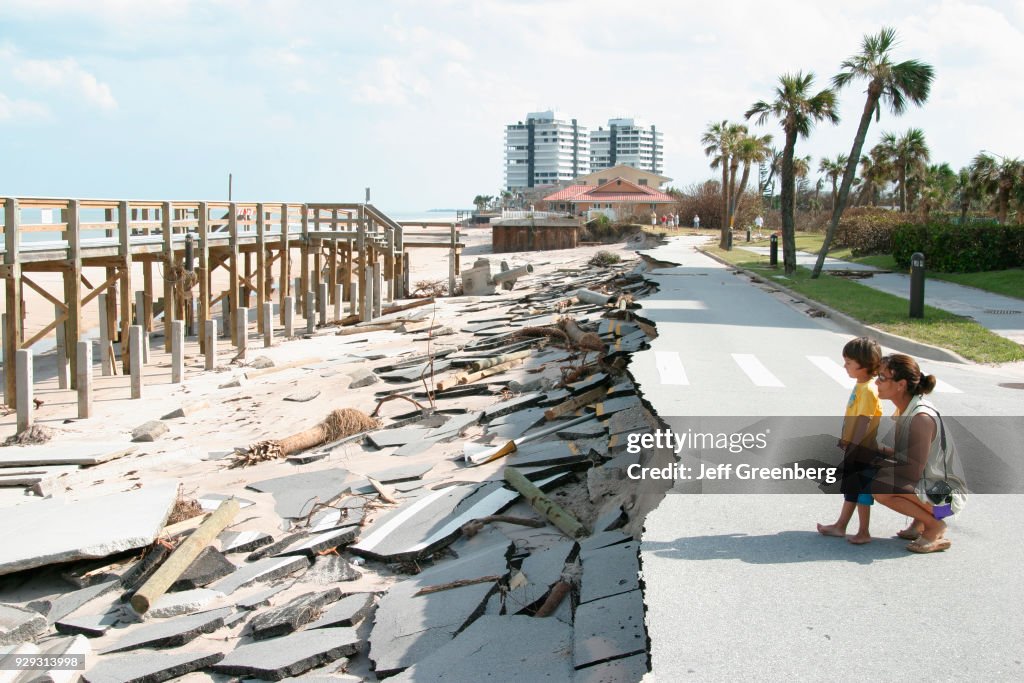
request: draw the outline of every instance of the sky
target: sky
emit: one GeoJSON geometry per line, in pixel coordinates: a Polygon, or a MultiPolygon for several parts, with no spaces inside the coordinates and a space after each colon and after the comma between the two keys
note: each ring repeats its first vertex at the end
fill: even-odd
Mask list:
{"type": "MultiPolygon", "coordinates": [[[[934,160],[960,168],[982,149],[1007,157],[1024,157],[1024,2],[967,0],[824,2],[565,1],[241,0],[4,0],[0,5],[0,195],[179,200],[225,200],[230,172],[236,201],[361,201],[368,186],[375,206],[393,212],[470,207],[476,194],[496,194],[503,188],[503,128],[533,111],[557,109],[592,129],[616,117],[635,117],[657,125],[665,134],[665,172],[679,188],[714,176],[698,140],[711,121],[738,121],[754,101],[771,98],[780,73],[813,71],[818,87],[826,88],[844,58],[857,53],[864,35],[892,25],[900,35],[893,59],[920,59],[936,68],[930,101],[898,118],[885,111],[869,131],[866,150],[885,132],[923,128],[934,160]]],[[[849,151],[863,105],[864,86],[858,83],[840,93],[840,125],[820,125],[796,152],[817,159],[849,151]]],[[[751,128],[781,137],[777,122],[751,128]]]]}

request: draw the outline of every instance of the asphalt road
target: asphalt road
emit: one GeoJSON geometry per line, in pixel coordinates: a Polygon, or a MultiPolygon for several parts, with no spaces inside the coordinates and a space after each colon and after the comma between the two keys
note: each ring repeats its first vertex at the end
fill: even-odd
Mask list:
{"type": "MultiPolygon", "coordinates": [[[[953,426],[960,449],[973,468],[972,489],[1007,493],[974,493],[965,512],[950,524],[951,550],[930,556],[911,555],[892,534],[905,525],[905,518],[876,504],[873,511],[873,543],[860,547],[815,533],[815,522],[833,522],[842,501],[837,494],[806,493],[767,495],[767,487],[681,482],[648,517],[641,551],[654,680],[782,679],[820,680],[862,676],[944,680],[967,676],[1006,680],[1024,677],[1024,636],[1018,621],[1023,589],[1017,578],[1024,551],[1014,540],[1012,516],[1024,501],[1021,420],[993,420],[990,416],[1021,416],[1024,391],[999,385],[1024,382],[1021,370],[923,361],[921,366],[941,380],[932,400],[945,415],[962,419],[953,426]]],[[[662,289],[643,303],[641,314],[655,322],[659,333],[650,350],[635,355],[631,368],[643,394],[663,418],[704,419],[716,416],[748,416],[739,423],[754,426],[768,416],[832,416],[837,425],[852,383],[841,369],[841,350],[849,335],[704,256],[693,251],[694,238],[681,238],[647,254],[680,265],[651,273],[662,289]]],[[[807,462],[808,452],[793,454],[789,461],[807,462]]],[[[832,456],[823,440],[822,462],[832,456]]],[[[815,485],[786,490],[816,491],[815,485]]]]}

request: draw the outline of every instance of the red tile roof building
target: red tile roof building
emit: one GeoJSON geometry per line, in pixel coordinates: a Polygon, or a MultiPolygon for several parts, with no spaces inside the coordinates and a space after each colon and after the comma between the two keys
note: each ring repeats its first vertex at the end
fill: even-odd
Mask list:
{"type": "Polygon", "coordinates": [[[675,204],[676,199],[671,196],[650,187],[638,185],[621,178],[615,178],[604,184],[596,187],[591,185],[572,185],[544,197],[543,204],[540,208],[552,211],[564,211],[577,215],[593,210],[612,210],[618,213],[625,211],[633,213],[658,212],[668,210],[669,206],[675,204]]]}

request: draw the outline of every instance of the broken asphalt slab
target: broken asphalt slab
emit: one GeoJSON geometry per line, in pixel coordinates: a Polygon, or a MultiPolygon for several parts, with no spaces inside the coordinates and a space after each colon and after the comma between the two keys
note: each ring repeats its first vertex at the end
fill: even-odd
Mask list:
{"type": "Polygon", "coordinates": [[[321,593],[307,593],[294,598],[282,606],[257,614],[249,623],[252,639],[258,641],[282,636],[293,632],[315,619],[325,605],[335,602],[341,597],[341,590],[335,587],[321,593]]]}
{"type": "Polygon", "coordinates": [[[265,558],[252,563],[241,566],[232,574],[220,580],[209,586],[210,589],[229,595],[239,588],[258,582],[264,582],[274,580],[306,569],[309,565],[308,559],[302,555],[297,557],[265,558]]]}
{"type": "Polygon", "coordinates": [[[579,599],[581,604],[622,593],[639,589],[639,574],[638,543],[633,541],[593,550],[585,550],[580,553],[583,569],[579,599]]]}
{"type": "Polygon", "coordinates": [[[87,683],[158,683],[209,667],[222,659],[223,654],[214,652],[171,652],[144,651],[116,657],[105,657],[83,674],[81,679],[87,683]]]}
{"type": "Polygon", "coordinates": [[[43,445],[5,447],[0,452],[0,468],[26,466],[59,465],[78,465],[84,467],[95,465],[124,456],[135,451],[137,446],[121,442],[62,442],[43,445]]]}
{"type": "Polygon", "coordinates": [[[36,636],[43,632],[47,627],[47,621],[45,617],[37,612],[6,604],[0,604],[0,645],[12,645],[29,641],[34,641],[36,636]]]}
{"type": "Polygon", "coordinates": [[[536,619],[524,616],[507,616],[483,615],[448,643],[418,661],[410,668],[392,679],[396,683],[417,683],[459,681],[483,681],[515,683],[545,681],[561,682],[573,680],[572,648],[573,628],[555,619],[536,619]]]}
{"type": "Polygon", "coordinates": [[[200,635],[213,632],[223,626],[225,619],[235,611],[231,608],[223,608],[149,624],[128,626],[125,634],[114,644],[100,651],[104,654],[142,648],[159,648],[176,647],[189,642],[200,635]]]}
{"type": "Polygon", "coordinates": [[[303,631],[279,638],[242,645],[226,655],[222,660],[211,667],[214,672],[235,676],[259,678],[276,681],[292,676],[297,676],[309,670],[356,653],[360,642],[355,630],[351,628],[340,627],[303,631]]]}
{"type": "Polygon", "coordinates": [[[130,491],[68,503],[55,499],[4,509],[4,522],[0,531],[0,575],[61,562],[104,557],[127,550],[149,546],[162,529],[177,497],[177,482],[165,482],[130,491]]]}
{"type": "Polygon", "coordinates": [[[558,543],[548,548],[536,551],[523,561],[520,571],[525,579],[526,584],[510,590],[505,599],[505,609],[508,614],[518,614],[528,609],[547,595],[553,585],[560,579],[566,562],[571,561],[578,550],[577,543],[569,541],[558,543]]]}
{"type": "Polygon", "coordinates": [[[347,491],[348,487],[344,483],[349,475],[347,470],[336,468],[284,476],[247,484],[247,488],[272,494],[275,500],[275,512],[282,518],[297,518],[307,516],[315,503],[329,503],[347,491]]]}
{"type": "Polygon", "coordinates": [[[307,630],[327,627],[344,626],[356,626],[368,615],[374,604],[374,593],[356,593],[343,598],[322,613],[320,617],[306,626],[307,630]]]}
{"type": "Polygon", "coordinates": [[[646,652],[647,640],[644,625],[644,606],[643,597],[640,590],[636,590],[582,604],[576,608],[573,658],[576,669],[627,656],[646,652]]]}

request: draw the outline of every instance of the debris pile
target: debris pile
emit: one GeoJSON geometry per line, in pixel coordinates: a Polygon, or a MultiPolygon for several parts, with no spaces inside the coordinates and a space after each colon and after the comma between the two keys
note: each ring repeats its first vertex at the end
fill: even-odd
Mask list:
{"type": "MultiPolygon", "coordinates": [[[[378,392],[372,418],[366,403],[333,411],[314,427],[282,439],[262,439],[211,464],[238,474],[231,492],[209,490],[202,479],[187,481],[197,500],[185,505],[176,484],[154,485],[67,503],[57,497],[5,510],[0,580],[0,654],[88,652],[85,682],[160,681],[197,671],[277,681],[315,670],[405,681],[482,680],[495,673],[522,680],[636,681],[648,671],[638,541],[645,505],[623,472],[647,456],[626,452],[626,434],[656,426],[626,371],[629,354],[643,349],[655,331],[634,313],[650,286],[639,272],[605,266],[534,273],[532,267],[485,278],[490,288],[532,272],[521,292],[444,302],[444,324],[427,307],[398,307],[369,326],[340,325],[361,334],[407,335],[419,344],[401,356],[346,351],[348,386],[325,399],[344,400],[346,391],[378,392]],[[386,461],[409,463],[374,468],[374,451],[387,452],[386,461]],[[367,573],[384,577],[378,590],[362,587],[367,573]],[[436,472],[458,454],[458,469],[444,477],[436,472]],[[392,415],[399,402],[414,409],[392,415]],[[24,571],[54,565],[37,576],[24,571]]],[[[65,445],[5,449],[0,455],[0,480],[30,486],[127,454],[132,447],[99,443],[72,449],[65,445]]],[[[330,361],[294,364],[296,372],[333,371],[330,361]]]]}

